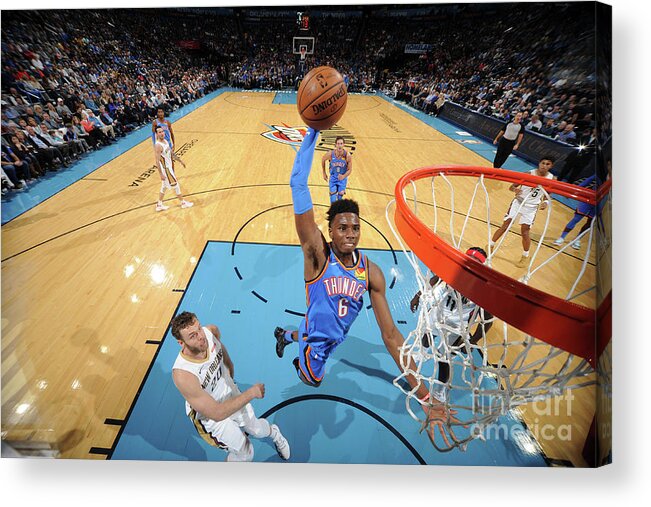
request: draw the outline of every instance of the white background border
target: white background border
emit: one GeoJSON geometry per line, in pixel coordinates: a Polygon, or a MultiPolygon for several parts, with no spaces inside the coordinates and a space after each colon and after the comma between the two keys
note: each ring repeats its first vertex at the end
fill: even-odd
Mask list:
{"type": "MultiPolygon", "coordinates": [[[[554,505],[632,505],[640,495],[651,498],[650,449],[646,436],[649,407],[645,373],[651,361],[645,316],[651,313],[642,289],[648,287],[651,226],[645,214],[651,173],[649,116],[651,112],[649,68],[651,41],[648,8],[636,0],[611,0],[613,6],[614,148],[614,312],[615,332],[614,465],[597,470],[388,466],[134,462],[68,460],[0,459],[0,500],[4,505],[33,504],[101,506],[161,505],[200,503],[218,505],[226,502],[244,505],[303,505],[310,507],[325,505],[424,505],[431,507],[454,504],[519,502],[523,506],[554,505]]],[[[180,6],[183,1],[63,1],[56,4],[57,8],[137,7],[180,6]]],[[[190,0],[192,6],[287,5],[348,4],[360,2],[234,2],[190,0]]],[[[23,9],[52,8],[54,4],[27,0],[3,6],[23,9]]]]}

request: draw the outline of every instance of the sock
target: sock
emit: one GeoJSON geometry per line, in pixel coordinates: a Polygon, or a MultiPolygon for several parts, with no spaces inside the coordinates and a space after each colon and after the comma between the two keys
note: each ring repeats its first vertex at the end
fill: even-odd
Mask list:
{"type": "Polygon", "coordinates": [[[529,251],[523,251],[523,257],[529,257],[529,251]]]}
{"type": "Polygon", "coordinates": [[[292,338],[292,331],[285,331],[285,343],[290,343],[294,341],[292,338]]]}
{"type": "Polygon", "coordinates": [[[274,441],[278,438],[279,434],[279,432],[276,426],[272,424],[270,424],[270,433],[269,437],[274,441]]]}

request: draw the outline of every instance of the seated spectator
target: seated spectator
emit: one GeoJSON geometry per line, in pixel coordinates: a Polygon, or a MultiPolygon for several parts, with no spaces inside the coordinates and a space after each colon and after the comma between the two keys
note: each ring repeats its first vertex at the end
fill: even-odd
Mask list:
{"type": "Polygon", "coordinates": [[[90,148],[83,136],[81,138],[74,129],[72,123],[67,123],[65,129],[63,136],[64,141],[73,144],[79,154],[84,154],[88,152],[90,148]]]}
{"type": "Polygon", "coordinates": [[[542,129],[542,123],[537,115],[534,114],[531,119],[526,125],[525,128],[526,130],[530,130],[538,132],[542,129]]]}
{"type": "MultiPolygon", "coordinates": [[[[63,164],[66,168],[69,165],[62,153],[55,147],[51,145],[37,133],[34,127],[28,124],[27,128],[26,139],[27,143],[36,148],[36,154],[42,167],[43,166],[50,170],[56,170],[58,166],[56,162],[63,164]]],[[[17,137],[21,137],[19,133],[17,137]]]]}
{"type": "Polygon", "coordinates": [[[64,161],[70,161],[72,157],[76,155],[73,146],[63,141],[63,138],[59,136],[58,130],[49,130],[46,124],[42,123],[38,132],[39,138],[46,141],[49,145],[58,149],[64,155],[64,161]]]}
{"type": "Polygon", "coordinates": [[[80,140],[84,140],[88,146],[92,149],[97,149],[101,144],[101,140],[95,136],[91,136],[85,129],[82,125],[78,117],[76,115],[72,117],[72,129],[76,135],[76,138],[80,140]]]}
{"type": "Polygon", "coordinates": [[[563,142],[570,144],[575,144],[576,138],[576,134],[574,131],[574,125],[570,123],[565,126],[565,128],[556,135],[554,139],[563,142]]]}
{"type": "Polygon", "coordinates": [[[16,190],[26,187],[26,180],[29,179],[29,173],[27,164],[19,160],[7,146],[2,146],[1,155],[1,163],[2,169],[13,185],[16,190]]]}
{"type": "Polygon", "coordinates": [[[88,119],[94,126],[102,131],[106,136],[110,136],[111,139],[115,139],[116,135],[113,126],[105,124],[101,119],[96,116],[93,111],[87,110],[88,119]]]}
{"type": "Polygon", "coordinates": [[[37,178],[41,176],[45,173],[45,169],[42,168],[35,154],[35,150],[27,146],[24,142],[24,135],[22,132],[10,137],[10,147],[14,153],[20,160],[24,160],[29,164],[30,170],[30,174],[32,178],[37,178]]]}
{"type": "Polygon", "coordinates": [[[100,128],[96,127],[95,123],[91,121],[87,112],[83,112],[82,115],[81,125],[87,134],[90,136],[92,144],[96,146],[100,144],[104,145],[109,144],[108,137],[100,128]]]}
{"type": "Polygon", "coordinates": [[[106,110],[105,106],[100,106],[99,118],[103,124],[107,126],[111,126],[114,131],[117,131],[117,135],[124,136],[124,129],[120,122],[110,116],[106,110]]]}

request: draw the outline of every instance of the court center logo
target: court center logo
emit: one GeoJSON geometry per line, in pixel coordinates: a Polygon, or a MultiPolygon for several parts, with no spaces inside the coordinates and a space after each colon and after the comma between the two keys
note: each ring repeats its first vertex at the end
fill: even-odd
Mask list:
{"type": "MultiPolygon", "coordinates": [[[[268,125],[271,130],[261,133],[262,136],[273,141],[299,148],[307,131],[307,126],[292,127],[287,125],[268,125]]],[[[318,151],[327,151],[335,148],[336,137],[340,136],[344,138],[345,148],[351,153],[355,151],[357,142],[352,133],[341,127],[335,125],[329,129],[321,132],[319,142],[315,149],[318,151]]]]}
{"type": "Polygon", "coordinates": [[[303,138],[307,132],[307,127],[303,126],[297,127],[292,127],[285,125],[268,125],[273,129],[261,134],[264,137],[273,141],[297,147],[301,145],[303,138]]]}

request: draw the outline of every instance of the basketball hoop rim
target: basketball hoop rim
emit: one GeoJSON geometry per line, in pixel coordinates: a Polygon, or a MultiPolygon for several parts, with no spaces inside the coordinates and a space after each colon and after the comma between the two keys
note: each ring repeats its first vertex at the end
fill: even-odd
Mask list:
{"type": "MultiPolygon", "coordinates": [[[[562,299],[527,285],[474,260],[449,244],[432,231],[412,212],[404,197],[404,190],[407,185],[417,180],[442,174],[451,175],[477,177],[484,175],[492,179],[531,186],[541,186],[550,192],[594,205],[598,202],[596,191],[546,178],[500,169],[460,166],[432,166],[413,170],[400,177],[395,188],[396,208],[394,218],[397,228],[414,253],[437,275],[469,299],[495,316],[534,337],[586,360],[595,368],[595,358],[598,358],[610,339],[600,336],[600,343],[596,343],[597,311],[562,299]]],[[[610,186],[609,180],[598,191],[604,196],[610,186]]],[[[599,321],[603,319],[604,312],[600,312],[599,321]]],[[[604,326],[599,325],[600,335],[604,326]]]]}

